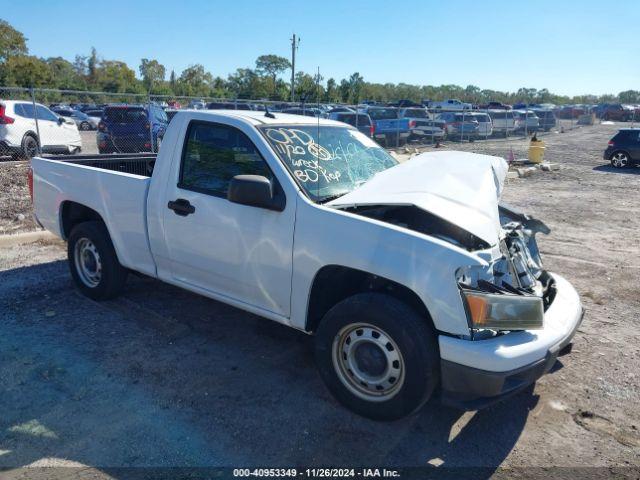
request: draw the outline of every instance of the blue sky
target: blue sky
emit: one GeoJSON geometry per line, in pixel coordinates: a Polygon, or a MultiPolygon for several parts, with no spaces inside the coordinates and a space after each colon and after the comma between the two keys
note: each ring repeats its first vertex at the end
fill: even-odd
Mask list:
{"type": "Polygon", "coordinates": [[[0,0],[1,16],[26,35],[31,53],[38,56],[60,56],[72,60],[77,53],[87,54],[94,45],[103,58],[123,60],[136,70],[141,58],[155,58],[178,73],[190,64],[201,63],[215,75],[225,76],[239,67],[253,67],[256,56],[267,53],[290,56],[289,38],[294,31],[301,37],[296,67],[311,73],[318,67],[325,78],[342,78],[358,70],[367,81],[422,84],[473,84],[483,88],[514,90],[520,87],[546,88],[558,94],[613,93],[629,89],[640,89],[640,2],[631,0],[599,1],[538,0],[534,1],[370,0],[365,1],[243,0],[225,1],[209,0],[152,0],[61,1],[0,0]]]}

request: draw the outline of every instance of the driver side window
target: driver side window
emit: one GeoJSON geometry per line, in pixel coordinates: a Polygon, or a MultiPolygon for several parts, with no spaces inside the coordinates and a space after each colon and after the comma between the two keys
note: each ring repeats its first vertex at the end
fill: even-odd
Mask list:
{"type": "Polygon", "coordinates": [[[260,175],[272,179],[273,175],[265,161],[251,140],[237,128],[226,125],[194,121],[189,125],[183,150],[180,177],[177,187],[226,198],[229,182],[235,175],[260,175]]]}

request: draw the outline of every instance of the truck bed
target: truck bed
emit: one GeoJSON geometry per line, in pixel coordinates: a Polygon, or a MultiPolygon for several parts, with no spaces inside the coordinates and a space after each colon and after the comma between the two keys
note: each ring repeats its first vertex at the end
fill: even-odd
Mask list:
{"type": "Polygon", "coordinates": [[[55,160],[62,161],[68,163],[94,167],[101,169],[133,174],[147,177],[151,177],[157,154],[111,154],[107,155],[78,155],[68,159],[61,159],[55,156],[55,160]]]}
{"type": "Polygon", "coordinates": [[[94,211],[107,225],[121,265],[151,275],[155,274],[155,267],[149,247],[146,221],[147,197],[156,156],[147,154],[139,155],[88,155],[68,157],[64,159],[34,157],[31,162],[33,171],[33,186],[34,212],[40,225],[64,238],[66,233],[62,230],[61,214],[67,204],[76,204],[94,211]]]}

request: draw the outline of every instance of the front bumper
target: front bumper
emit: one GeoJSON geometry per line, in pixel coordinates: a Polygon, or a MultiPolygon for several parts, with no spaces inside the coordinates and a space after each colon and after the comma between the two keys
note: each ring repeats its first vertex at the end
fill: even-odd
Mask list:
{"type": "Polygon", "coordinates": [[[569,345],[583,318],[583,309],[578,295],[573,286],[561,276],[553,274],[557,291],[554,301],[545,313],[543,330],[519,331],[485,340],[472,341],[444,336],[439,337],[441,361],[442,400],[445,404],[467,410],[483,408],[523,389],[534,382],[553,367],[561,350],[569,345]]]}

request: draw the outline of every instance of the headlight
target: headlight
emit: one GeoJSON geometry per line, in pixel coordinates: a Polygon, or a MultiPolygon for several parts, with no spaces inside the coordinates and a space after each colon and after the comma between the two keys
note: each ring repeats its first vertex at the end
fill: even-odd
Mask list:
{"type": "Polygon", "coordinates": [[[516,330],[543,329],[544,309],[542,299],[535,296],[489,293],[463,289],[462,291],[467,303],[468,311],[473,329],[516,330]]]}

